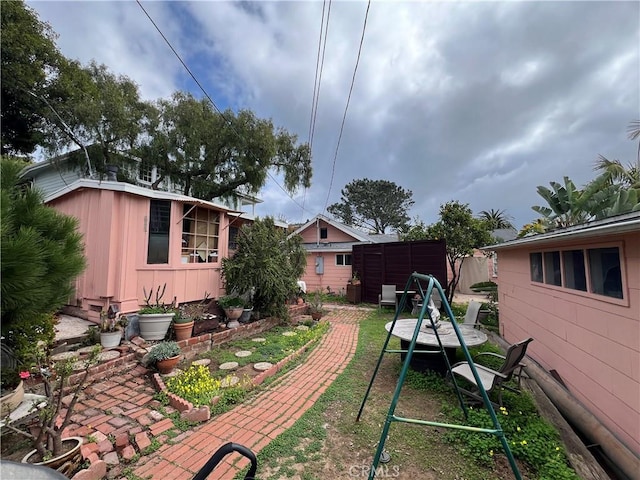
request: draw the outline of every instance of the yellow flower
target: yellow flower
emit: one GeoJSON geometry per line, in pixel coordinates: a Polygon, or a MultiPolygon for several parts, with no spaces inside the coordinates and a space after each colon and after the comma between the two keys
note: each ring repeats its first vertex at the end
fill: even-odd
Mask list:
{"type": "Polygon", "coordinates": [[[489,455],[492,456],[494,455],[494,451],[492,450],[490,450],[489,455]]]}
{"type": "Polygon", "coordinates": [[[519,433],[521,430],[521,429],[518,425],[517,430],[519,433]]]}
{"type": "Polygon", "coordinates": [[[528,441],[525,440],[521,441],[521,443],[522,445],[526,445],[528,443],[526,442],[528,441]]]}
{"type": "Polygon", "coordinates": [[[559,449],[561,448],[557,446],[555,449],[557,451],[561,450],[559,449]]]}

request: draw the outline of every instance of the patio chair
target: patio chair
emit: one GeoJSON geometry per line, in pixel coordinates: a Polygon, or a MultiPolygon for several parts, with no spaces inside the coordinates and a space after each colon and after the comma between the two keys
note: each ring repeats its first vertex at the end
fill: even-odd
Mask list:
{"type": "Polygon", "coordinates": [[[383,306],[393,306],[396,310],[398,305],[397,306],[396,285],[382,285],[382,291],[379,295],[379,310],[383,306]]]}
{"type": "Polygon", "coordinates": [[[473,300],[471,300],[468,305],[466,313],[462,323],[462,325],[469,325],[475,328],[479,327],[479,320],[478,322],[480,307],[481,309],[481,303],[473,300]]]}
{"type": "MultiPolygon", "coordinates": [[[[502,389],[505,388],[514,392],[519,393],[521,375],[524,366],[521,362],[526,353],[527,347],[534,338],[529,338],[525,340],[511,345],[504,356],[491,352],[484,352],[479,354],[478,357],[485,355],[504,359],[503,363],[498,370],[494,370],[474,362],[478,375],[487,394],[496,391],[498,398],[498,405],[492,401],[494,407],[502,406],[502,389]],[[505,384],[515,375],[518,379],[518,388],[514,388],[505,384]]],[[[451,369],[452,374],[462,377],[476,388],[472,391],[460,388],[461,392],[480,402],[484,401],[479,393],[478,386],[474,377],[469,363],[465,361],[453,365],[451,369]]]]}

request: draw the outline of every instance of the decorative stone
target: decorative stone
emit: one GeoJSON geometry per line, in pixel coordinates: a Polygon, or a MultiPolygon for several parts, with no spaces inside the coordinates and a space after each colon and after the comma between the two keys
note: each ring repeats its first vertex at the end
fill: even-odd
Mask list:
{"type": "Polygon", "coordinates": [[[192,365],[201,365],[206,366],[210,364],[211,363],[211,359],[205,358],[203,359],[196,360],[192,362],[192,365]]]}
{"type": "Polygon", "coordinates": [[[51,358],[52,361],[61,361],[69,359],[75,359],[79,357],[79,353],[76,351],[68,351],[52,355],[51,358]]]}
{"type": "Polygon", "coordinates": [[[162,377],[166,378],[170,378],[178,375],[184,372],[180,369],[176,368],[175,367],[172,371],[166,374],[163,374],[162,377]]]}
{"type": "Polygon", "coordinates": [[[95,347],[96,346],[86,346],[77,349],[76,352],[81,355],[88,354],[90,354],[95,347]]]}
{"type": "Polygon", "coordinates": [[[116,358],[120,357],[120,352],[116,350],[108,350],[102,352],[98,354],[98,361],[102,362],[115,359],[116,358]]]}
{"type": "Polygon", "coordinates": [[[223,388],[226,388],[231,387],[239,383],[240,379],[236,376],[227,376],[221,381],[221,385],[219,385],[223,388]]]}
{"type": "Polygon", "coordinates": [[[281,334],[284,336],[293,336],[297,335],[297,333],[293,331],[286,331],[281,334]]]}
{"type": "Polygon", "coordinates": [[[218,367],[222,370],[231,370],[236,368],[239,366],[238,362],[226,362],[222,364],[218,367]]]}
{"type": "Polygon", "coordinates": [[[256,337],[251,339],[253,340],[251,341],[262,343],[260,342],[264,342],[267,340],[264,338],[260,337],[256,337]]]}
{"type": "Polygon", "coordinates": [[[295,328],[298,330],[303,331],[308,331],[309,329],[309,327],[305,325],[299,325],[295,328]]]}
{"type": "Polygon", "coordinates": [[[251,351],[243,350],[235,353],[235,356],[240,358],[244,358],[249,356],[253,353],[251,351]]]}
{"type": "Polygon", "coordinates": [[[272,367],[273,366],[271,363],[267,362],[259,362],[255,364],[254,364],[253,368],[258,371],[265,371],[272,367]]]}

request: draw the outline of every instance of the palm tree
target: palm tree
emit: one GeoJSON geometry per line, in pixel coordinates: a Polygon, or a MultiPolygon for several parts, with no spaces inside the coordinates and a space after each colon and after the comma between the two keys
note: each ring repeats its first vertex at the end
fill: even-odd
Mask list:
{"type": "Polygon", "coordinates": [[[490,209],[489,211],[481,211],[478,216],[481,219],[486,222],[489,230],[508,229],[514,229],[514,227],[510,220],[513,218],[503,210],[490,209]]]}

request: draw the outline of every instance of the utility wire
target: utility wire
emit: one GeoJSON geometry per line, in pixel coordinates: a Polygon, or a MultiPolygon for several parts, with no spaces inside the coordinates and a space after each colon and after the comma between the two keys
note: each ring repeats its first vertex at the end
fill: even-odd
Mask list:
{"type": "MultiPolygon", "coordinates": [[[[242,135],[238,131],[233,124],[218,107],[216,104],[178,53],[164,34],[143,6],[139,0],[136,0],[137,3],[169,47],[191,77],[215,109],[233,130],[240,139],[242,139],[242,135]]],[[[289,198],[298,206],[304,210],[304,207],[297,202],[278,181],[274,178],[272,174],[267,170],[268,175],[281,190],[286,193],[289,198]]]]}
{"type": "MultiPolygon", "coordinates": [[[[326,47],[327,38],[331,5],[331,0],[329,0],[329,6],[326,18],[326,30],[325,27],[325,14],[326,0],[324,0],[322,12],[320,33],[318,40],[318,47],[316,63],[316,68],[314,78],[314,86],[312,100],[308,139],[309,149],[312,160],[313,158],[313,143],[320,90],[326,47]],[[322,40],[323,34],[323,29],[325,33],[324,38],[324,44],[322,40]]],[[[303,196],[302,210],[301,215],[304,216],[307,189],[305,188],[303,196]]]]}
{"type": "Polygon", "coordinates": [[[326,211],[335,175],[335,169],[337,157],[346,119],[348,109],[354,85],[362,49],[367,23],[371,0],[369,0],[367,5],[359,47],[349,92],[343,116],[339,135],[335,151],[332,168],[330,183],[323,211],[326,211]]]}

